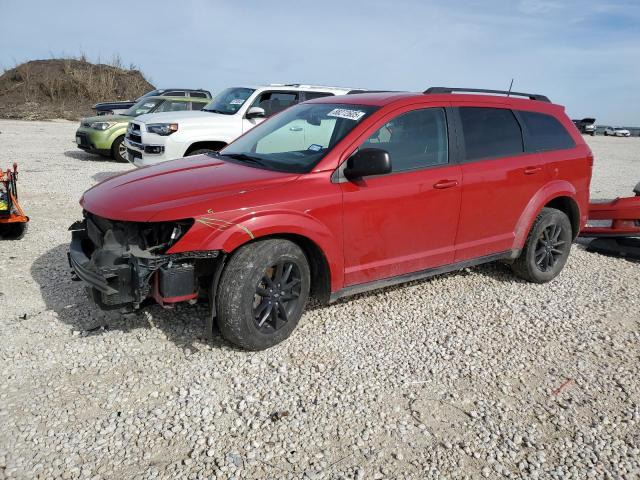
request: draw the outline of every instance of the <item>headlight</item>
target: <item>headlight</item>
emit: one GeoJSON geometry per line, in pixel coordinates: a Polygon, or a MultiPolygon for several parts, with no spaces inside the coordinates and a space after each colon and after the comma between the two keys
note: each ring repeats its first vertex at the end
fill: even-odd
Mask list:
{"type": "Polygon", "coordinates": [[[158,123],[156,124],[148,124],[146,127],[147,132],[157,134],[162,136],[166,136],[170,135],[178,130],[178,124],[172,123],[173,124],[165,123],[158,123]]]}
{"type": "Polygon", "coordinates": [[[106,130],[112,127],[116,123],[112,122],[93,122],[89,124],[89,128],[100,130],[106,130]]]}

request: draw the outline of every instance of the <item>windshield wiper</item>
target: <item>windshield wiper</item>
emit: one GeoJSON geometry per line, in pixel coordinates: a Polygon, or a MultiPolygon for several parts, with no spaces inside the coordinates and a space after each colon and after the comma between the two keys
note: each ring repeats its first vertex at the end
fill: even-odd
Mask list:
{"type": "Polygon", "coordinates": [[[252,163],[263,166],[266,166],[265,162],[262,160],[256,157],[250,156],[243,153],[241,154],[224,154],[222,155],[236,160],[237,160],[245,162],[252,163]]]}

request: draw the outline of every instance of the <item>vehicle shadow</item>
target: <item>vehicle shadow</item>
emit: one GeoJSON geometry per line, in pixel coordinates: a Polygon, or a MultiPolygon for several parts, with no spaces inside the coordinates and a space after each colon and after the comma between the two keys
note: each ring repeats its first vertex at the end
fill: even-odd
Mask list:
{"type": "Polygon", "coordinates": [[[227,342],[215,331],[211,339],[205,333],[205,325],[209,310],[206,303],[191,306],[187,305],[180,305],[171,310],[166,310],[156,305],[146,307],[135,313],[123,313],[119,311],[102,311],[88,298],[83,282],[73,281],[70,267],[67,258],[68,245],[61,244],[48,251],[36,259],[31,268],[30,273],[39,286],[42,296],[47,308],[56,312],[59,320],[67,324],[82,336],[100,335],[113,330],[129,332],[139,329],[159,329],[170,341],[183,350],[189,350],[193,353],[206,346],[234,351],[238,349],[227,342]]]}
{"type": "Polygon", "coordinates": [[[99,172],[95,174],[92,176],[93,180],[98,181],[96,182],[101,182],[108,179],[126,172],[127,171],[106,171],[104,172],[99,172]]]}
{"type": "Polygon", "coordinates": [[[72,158],[78,160],[88,161],[111,162],[112,160],[111,158],[87,152],[80,150],[68,150],[64,152],[65,157],[72,158]]]}

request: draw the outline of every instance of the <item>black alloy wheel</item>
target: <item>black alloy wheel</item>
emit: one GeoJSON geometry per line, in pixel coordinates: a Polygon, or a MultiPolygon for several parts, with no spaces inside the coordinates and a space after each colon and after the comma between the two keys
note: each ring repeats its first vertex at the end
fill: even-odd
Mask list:
{"type": "Polygon", "coordinates": [[[282,261],[266,269],[263,277],[256,287],[253,309],[254,320],[258,329],[263,333],[272,333],[283,327],[289,320],[293,312],[297,309],[301,291],[301,275],[298,267],[295,263],[288,261],[282,261]]]}

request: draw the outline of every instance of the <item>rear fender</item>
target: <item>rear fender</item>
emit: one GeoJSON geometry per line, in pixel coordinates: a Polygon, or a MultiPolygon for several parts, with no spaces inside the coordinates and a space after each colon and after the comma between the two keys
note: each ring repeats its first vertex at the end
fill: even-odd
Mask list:
{"type": "Polygon", "coordinates": [[[197,218],[195,223],[186,235],[171,249],[166,253],[175,253],[196,250],[222,250],[227,253],[231,253],[244,244],[266,237],[293,235],[301,236],[315,243],[325,256],[330,272],[331,292],[342,288],[344,266],[341,251],[341,237],[337,237],[329,230],[327,226],[310,216],[302,213],[287,211],[272,211],[264,214],[257,212],[231,220],[212,212],[197,218]]]}
{"type": "Polygon", "coordinates": [[[574,200],[579,210],[579,202],[576,201],[576,190],[572,184],[563,180],[557,180],[547,184],[536,193],[531,199],[527,205],[516,226],[513,250],[518,251],[523,248],[530,230],[537,216],[544,206],[555,198],[562,197],[568,197],[574,200]]]}

